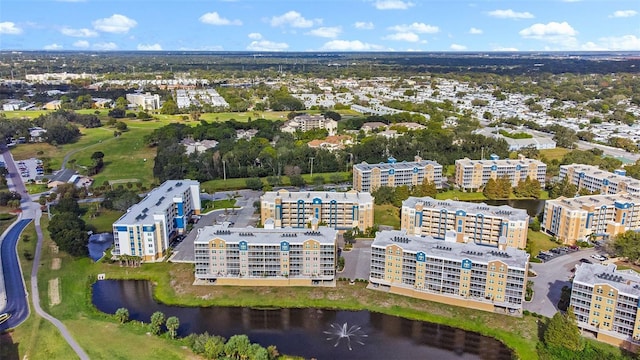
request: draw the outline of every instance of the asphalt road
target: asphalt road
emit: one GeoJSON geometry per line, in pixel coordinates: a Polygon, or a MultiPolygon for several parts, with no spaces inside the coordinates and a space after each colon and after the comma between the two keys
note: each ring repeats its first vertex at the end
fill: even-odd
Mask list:
{"type": "Polygon", "coordinates": [[[15,223],[7,232],[5,237],[1,240],[0,251],[0,255],[3,271],[6,302],[6,306],[1,312],[5,312],[12,315],[7,321],[0,325],[0,332],[17,326],[29,317],[29,306],[27,300],[27,296],[24,285],[22,272],[20,266],[16,246],[22,231],[32,220],[30,219],[23,219],[15,223]]]}
{"type": "Polygon", "coordinates": [[[347,278],[352,280],[359,279],[363,279],[368,280],[370,275],[371,253],[371,247],[372,239],[367,240],[357,240],[351,251],[343,251],[342,255],[345,259],[345,267],[342,272],[335,275],[339,278],[347,278]]]}

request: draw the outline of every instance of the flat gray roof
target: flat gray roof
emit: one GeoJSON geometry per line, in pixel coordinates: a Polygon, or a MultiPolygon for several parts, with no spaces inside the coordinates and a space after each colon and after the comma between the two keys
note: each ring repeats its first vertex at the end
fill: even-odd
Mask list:
{"type": "Polygon", "coordinates": [[[184,180],[168,180],[158,187],[152,190],[139,202],[129,208],[127,212],[118,219],[114,224],[132,225],[139,224],[148,224],[153,223],[153,216],[149,217],[148,214],[160,213],[164,214],[168,204],[173,202],[173,197],[184,193],[185,189],[192,185],[199,185],[198,181],[186,179],[184,180]]]}
{"type": "Polygon", "coordinates": [[[331,244],[335,244],[337,234],[337,230],[327,227],[319,227],[318,230],[291,228],[265,229],[266,228],[226,228],[222,226],[206,226],[198,230],[195,243],[203,243],[208,244],[210,240],[218,237],[228,242],[235,243],[244,240],[251,244],[280,244],[281,241],[286,241],[292,244],[302,244],[305,240],[313,239],[325,245],[331,244]]]}
{"type": "Polygon", "coordinates": [[[409,162],[405,161],[392,163],[388,163],[370,164],[363,162],[359,164],[354,164],[354,169],[364,172],[370,171],[375,168],[378,168],[382,170],[387,170],[391,169],[400,170],[412,169],[416,167],[422,168],[430,164],[437,168],[442,168],[442,165],[434,161],[430,160],[423,160],[416,162],[415,161],[409,162]]]}
{"type": "Polygon", "coordinates": [[[402,202],[402,206],[405,207],[414,208],[419,204],[420,204],[427,208],[440,209],[445,209],[449,212],[454,212],[461,210],[468,214],[482,214],[485,216],[491,216],[505,218],[511,220],[526,220],[530,217],[525,209],[517,209],[507,205],[495,206],[482,203],[477,203],[449,200],[439,200],[429,197],[424,197],[420,198],[416,197],[410,197],[402,202]]]}
{"type": "Polygon", "coordinates": [[[574,280],[575,281],[592,286],[599,284],[607,284],[628,295],[640,297],[640,275],[632,270],[617,270],[616,265],[612,264],[607,265],[597,264],[591,264],[581,263],[576,269],[574,280]]]}
{"type": "Polygon", "coordinates": [[[567,198],[562,197],[546,201],[550,203],[558,203],[567,208],[573,210],[580,210],[584,207],[592,207],[599,208],[602,206],[613,206],[616,202],[623,203],[629,203],[640,204],[640,195],[636,194],[620,193],[615,194],[591,195],[567,198]]]}
{"type": "Polygon", "coordinates": [[[640,180],[623,175],[616,174],[605,170],[600,169],[596,166],[581,164],[571,164],[567,165],[561,165],[560,168],[570,169],[574,169],[574,173],[578,174],[582,172],[594,178],[601,179],[606,179],[613,182],[618,183],[623,181],[632,186],[636,188],[640,188],[640,180]]]}
{"type": "Polygon", "coordinates": [[[502,166],[518,165],[518,164],[526,166],[530,164],[535,163],[539,166],[544,166],[546,169],[546,165],[544,162],[534,159],[525,158],[519,159],[503,159],[493,160],[489,159],[479,160],[472,160],[467,158],[455,160],[455,164],[461,164],[464,166],[472,166],[476,164],[480,164],[484,166],[489,166],[493,165],[502,166]]]}
{"type": "Polygon", "coordinates": [[[283,201],[290,202],[288,201],[297,202],[300,198],[306,202],[312,202],[314,198],[319,198],[323,203],[327,203],[334,199],[338,202],[363,203],[373,202],[373,198],[369,192],[360,192],[353,190],[346,192],[324,191],[312,191],[292,192],[282,189],[284,190],[266,192],[261,196],[261,200],[264,201],[274,202],[276,198],[280,197],[283,201]]]}
{"type": "Polygon", "coordinates": [[[451,242],[435,239],[431,236],[424,236],[407,235],[406,231],[402,230],[395,230],[391,231],[381,231],[377,233],[372,245],[373,246],[384,248],[390,245],[398,245],[404,250],[415,253],[422,251],[428,256],[432,256],[455,260],[469,259],[473,262],[482,263],[486,264],[491,261],[498,260],[503,262],[511,267],[524,269],[529,259],[529,254],[522,250],[510,247],[505,250],[479,245],[472,243],[465,243],[451,242]]]}

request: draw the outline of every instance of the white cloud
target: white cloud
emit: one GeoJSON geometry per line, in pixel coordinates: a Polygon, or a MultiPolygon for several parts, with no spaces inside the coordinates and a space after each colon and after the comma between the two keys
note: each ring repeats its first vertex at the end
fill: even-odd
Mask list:
{"type": "Polygon", "coordinates": [[[295,28],[307,28],[312,27],[314,24],[323,22],[319,19],[312,20],[304,18],[301,14],[295,11],[290,11],[282,15],[272,17],[270,21],[271,26],[275,27],[288,25],[295,28]]]}
{"type": "Polygon", "coordinates": [[[498,10],[490,11],[488,14],[493,17],[499,18],[514,19],[527,19],[534,18],[534,15],[528,12],[516,12],[511,9],[506,9],[508,10],[498,10]]]}
{"type": "Polygon", "coordinates": [[[608,50],[612,51],[627,50],[635,50],[640,49],[640,37],[633,35],[624,35],[617,37],[602,37],[598,39],[598,44],[591,42],[586,43],[583,47],[586,50],[608,50]]]}
{"type": "Polygon", "coordinates": [[[79,48],[88,48],[90,45],[88,41],[84,40],[79,40],[73,43],[73,45],[74,47],[79,48]]]}
{"type": "Polygon", "coordinates": [[[364,43],[358,40],[352,40],[354,41],[346,40],[333,40],[324,44],[322,47],[323,50],[336,51],[358,51],[379,50],[383,50],[383,47],[379,45],[364,43]]]}
{"type": "Polygon", "coordinates": [[[118,45],[112,42],[104,42],[102,43],[96,43],[93,45],[93,49],[96,50],[107,51],[114,50],[118,49],[118,45]]]}
{"type": "Polygon", "coordinates": [[[74,29],[66,27],[65,27],[61,29],[61,33],[68,36],[75,37],[94,37],[99,36],[97,32],[93,30],[85,28],[78,29],[74,29]]]}
{"type": "Polygon", "coordinates": [[[47,45],[46,45],[42,48],[45,50],[59,50],[63,48],[63,46],[56,43],[51,44],[47,45]]]}
{"type": "Polygon", "coordinates": [[[409,8],[414,6],[415,4],[411,2],[398,0],[377,0],[373,5],[379,10],[405,10],[409,8]]]}
{"type": "Polygon", "coordinates": [[[428,25],[430,24],[420,23],[415,22],[411,24],[403,24],[390,27],[388,29],[393,31],[400,32],[428,33],[431,34],[438,33],[440,30],[438,26],[428,25]]]}
{"type": "Polygon", "coordinates": [[[282,51],[288,49],[289,45],[286,43],[280,43],[274,42],[267,40],[261,40],[257,41],[253,41],[247,46],[247,50],[258,51],[282,51]]]}
{"type": "Polygon", "coordinates": [[[468,33],[474,35],[476,35],[483,34],[483,30],[473,27],[471,27],[468,33]]]}
{"type": "Polygon", "coordinates": [[[310,31],[306,34],[310,35],[327,38],[335,38],[342,32],[342,28],[338,26],[339,27],[321,27],[310,31]]]}
{"type": "Polygon", "coordinates": [[[137,50],[142,51],[160,51],[162,50],[162,46],[160,44],[156,43],[157,44],[138,44],[137,46],[137,50]]]}
{"type": "Polygon", "coordinates": [[[254,40],[258,40],[262,39],[262,35],[259,33],[254,32],[254,33],[247,34],[249,38],[254,40]]]}
{"type": "Polygon", "coordinates": [[[222,17],[216,12],[209,12],[211,13],[206,13],[199,18],[199,21],[206,24],[222,26],[227,25],[242,25],[242,21],[238,20],[230,20],[222,17]]]}
{"type": "Polygon", "coordinates": [[[360,21],[354,23],[354,27],[357,29],[367,30],[371,30],[374,29],[374,24],[371,22],[366,22],[360,21]]]}
{"type": "Polygon", "coordinates": [[[609,15],[609,18],[623,18],[632,17],[638,14],[638,12],[634,10],[617,10],[619,11],[615,11],[613,14],[609,15]]]}
{"type": "Polygon", "coordinates": [[[23,30],[15,25],[15,23],[11,22],[0,22],[0,34],[5,34],[16,35],[20,34],[24,31],[23,30]]]}
{"type": "Polygon", "coordinates": [[[537,23],[520,31],[519,34],[526,38],[531,38],[541,40],[553,41],[554,38],[564,38],[573,37],[579,33],[566,22],[559,23],[557,22],[550,22],[546,24],[537,23]]]}
{"type": "Polygon", "coordinates": [[[513,47],[508,47],[494,46],[492,49],[492,51],[506,52],[514,52],[519,51],[517,48],[513,47]]]}
{"type": "Polygon", "coordinates": [[[110,17],[96,20],[92,23],[95,29],[103,32],[114,33],[127,33],[131,29],[137,25],[136,21],[127,17],[119,14],[115,14],[110,17]]]}
{"type": "Polygon", "coordinates": [[[462,51],[467,49],[468,48],[464,45],[456,44],[455,43],[450,45],[450,49],[456,51],[462,51]]]}
{"type": "Polygon", "coordinates": [[[416,42],[420,41],[420,36],[412,32],[401,32],[399,33],[391,34],[384,37],[383,38],[384,40],[403,41],[412,42],[416,42]]]}

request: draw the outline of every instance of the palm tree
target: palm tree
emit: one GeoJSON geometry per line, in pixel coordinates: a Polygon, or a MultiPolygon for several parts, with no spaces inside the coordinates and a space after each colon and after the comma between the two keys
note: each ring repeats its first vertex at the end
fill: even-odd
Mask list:
{"type": "Polygon", "coordinates": [[[177,328],[178,330],[180,324],[179,321],[178,317],[174,316],[167,318],[166,323],[167,324],[165,324],[168,330],[171,337],[171,338],[175,338],[177,334],[177,328]]]}
{"type": "Polygon", "coordinates": [[[128,321],[129,317],[129,312],[127,308],[120,308],[116,311],[115,315],[119,322],[122,324],[128,321]]]}

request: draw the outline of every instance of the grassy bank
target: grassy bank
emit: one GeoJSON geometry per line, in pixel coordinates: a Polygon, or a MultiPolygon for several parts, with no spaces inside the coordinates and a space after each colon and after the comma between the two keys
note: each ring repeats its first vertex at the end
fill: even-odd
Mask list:
{"type": "MultiPolygon", "coordinates": [[[[201,189],[207,193],[211,193],[219,191],[223,191],[245,189],[247,178],[230,178],[225,180],[221,179],[212,180],[201,183],[201,189]]],[[[313,185],[313,178],[320,176],[323,176],[323,183],[331,183],[333,178],[340,176],[343,181],[350,181],[351,177],[351,173],[347,172],[338,172],[334,173],[314,173],[313,177],[309,174],[303,174],[301,175],[307,185],[313,185]]],[[[281,176],[281,186],[289,186],[292,185],[288,176],[281,176]]],[[[261,178],[264,185],[268,186],[267,177],[261,178]]]]}
{"type": "Polygon", "coordinates": [[[400,209],[390,204],[384,205],[374,205],[374,223],[380,225],[384,225],[393,226],[394,229],[400,229],[401,222],[400,215],[400,209]]]}
{"type": "MultiPolygon", "coordinates": [[[[441,200],[445,200],[450,199],[462,201],[471,201],[490,200],[481,192],[465,192],[458,190],[450,190],[446,191],[437,193],[435,198],[441,200]]],[[[548,190],[541,190],[539,200],[545,200],[549,198],[548,190]]],[[[508,200],[525,200],[530,198],[523,198],[517,197],[512,194],[508,200]]],[[[495,199],[498,200],[506,200],[508,199],[495,199]]]]}

